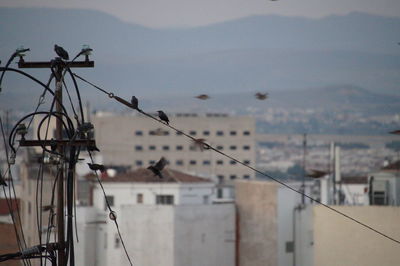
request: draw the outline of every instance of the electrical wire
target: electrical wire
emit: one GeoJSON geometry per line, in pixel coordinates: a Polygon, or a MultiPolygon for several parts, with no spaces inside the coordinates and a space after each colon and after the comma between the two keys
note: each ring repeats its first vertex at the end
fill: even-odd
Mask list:
{"type": "MultiPolygon", "coordinates": [[[[107,197],[107,196],[102,183],[98,175],[97,171],[95,171],[94,170],[97,181],[99,184],[102,190],[107,207],[109,211],[109,215],[110,219],[112,214],[113,216],[115,213],[112,209],[107,197]]],[[[116,219],[111,219],[114,221],[117,231],[119,238],[121,241],[124,251],[131,266],[133,266],[132,260],[131,259],[126,248],[125,244],[120,231],[118,223],[116,217],[114,218],[116,219]]],[[[88,151],[91,162],[93,165],[94,161],[90,151],[88,151]]]]}
{"type": "MultiPolygon", "coordinates": [[[[242,162],[239,160],[223,152],[204,142],[203,143],[205,149],[209,149],[222,155],[225,157],[230,159],[254,171],[255,172],[264,176],[301,195],[309,199],[313,202],[317,203],[334,212],[362,226],[363,227],[376,233],[387,239],[392,241],[397,244],[400,244],[400,241],[362,222],[336,209],[331,207],[312,197],[303,192],[296,189],[274,177],[255,168],[242,162]]],[[[197,139],[172,126],[149,114],[139,109],[135,109],[144,115],[185,136],[193,141],[197,141],[197,139]]],[[[133,109],[134,109],[131,104],[123,99],[116,96],[112,93],[105,90],[87,81],[74,73],[75,76],[91,85],[106,94],[111,98],[115,98],[119,102],[133,109]]]]}

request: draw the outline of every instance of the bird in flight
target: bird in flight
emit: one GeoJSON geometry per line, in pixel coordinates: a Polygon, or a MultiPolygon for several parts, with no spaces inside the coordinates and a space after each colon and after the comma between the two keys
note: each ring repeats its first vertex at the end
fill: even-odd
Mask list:
{"type": "Polygon", "coordinates": [[[58,56],[65,60],[69,60],[69,56],[67,51],[62,48],[62,47],[55,44],[54,46],[54,50],[58,56]]]}
{"type": "Polygon", "coordinates": [[[193,140],[192,141],[194,146],[197,148],[198,147],[202,152],[205,149],[209,149],[209,145],[205,143],[206,140],[202,138],[197,139],[193,140]]]}
{"type": "Polygon", "coordinates": [[[158,112],[158,117],[159,115],[160,120],[164,121],[168,126],[169,124],[169,120],[167,116],[163,111],[159,110],[160,111],[156,111],[158,112]]]}
{"type": "Polygon", "coordinates": [[[150,165],[147,169],[148,169],[154,173],[152,174],[159,176],[161,180],[163,177],[163,176],[161,172],[163,170],[167,163],[166,159],[164,157],[160,157],[162,158],[154,165],[150,165]]]}
{"type": "Polygon", "coordinates": [[[102,172],[105,172],[106,169],[104,165],[99,164],[95,164],[87,163],[90,169],[94,171],[97,171],[98,170],[102,172]]]}
{"type": "Polygon", "coordinates": [[[206,100],[210,98],[211,97],[206,94],[200,94],[202,95],[195,96],[195,98],[203,100],[206,100]]]}
{"type": "Polygon", "coordinates": [[[259,100],[264,100],[268,98],[268,93],[263,93],[257,92],[255,95],[255,97],[259,100]]]}
{"type": "Polygon", "coordinates": [[[329,173],[327,172],[325,172],[320,170],[310,169],[310,172],[307,173],[307,176],[312,178],[316,178],[317,179],[323,177],[329,173]]]}

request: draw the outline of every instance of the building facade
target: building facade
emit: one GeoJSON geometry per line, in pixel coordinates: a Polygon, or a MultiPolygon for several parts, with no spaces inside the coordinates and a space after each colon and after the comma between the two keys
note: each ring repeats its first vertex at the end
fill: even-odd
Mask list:
{"type": "MultiPolygon", "coordinates": [[[[92,119],[95,129],[95,136],[96,142],[102,153],[104,163],[108,165],[132,165],[134,169],[147,166],[154,163],[163,155],[169,162],[169,166],[180,171],[200,176],[210,177],[222,183],[228,183],[235,179],[249,179],[254,177],[253,171],[211,150],[202,150],[186,137],[151,119],[142,115],[111,115],[97,114],[92,119]]],[[[226,115],[216,114],[197,115],[193,114],[177,114],[170,117],[170,124],[197,139],[204,139],[206,143],[250,166],[255,166],[255,119],[250,117],[230,117],[226,115]]]]}

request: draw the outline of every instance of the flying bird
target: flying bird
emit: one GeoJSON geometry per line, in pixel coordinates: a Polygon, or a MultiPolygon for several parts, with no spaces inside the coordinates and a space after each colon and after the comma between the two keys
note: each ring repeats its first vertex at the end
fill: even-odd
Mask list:
{"type": "Polygon", "coordinates": [[[90,169],[94,171],[97,171],[98,170],[102,172],[105,172],[106,169],[104,165],[99,164],[95,164],[87,163],[90,169]]]}
{"type": "Polygon", "coordinates": [[[167,163],[166,159],[164,157],[160,157],[162,158],[154,165],[150,165],[147,169],[148,169],[153,172],[154,175],[159,176],[160,179],[164,178],[161,172],[163,170],[167,163]]]}
{"type": "Polygon", "coordinates": [[[160,119],[161,120],[165,122],[166,122],[167,125],[169,125],[169,120],[167,116],[163,111],[160,110],[156,112],[158,112],[158,115],[160,119]]]}
{"type": "Polygon", "coordinates": [[[307,173],[307,176],[313,178],[317,179],[323,177],[329,173],[327,172],[319,170],[311,169],[310,168],[310,172],[307,173]]]}
{"type": "Polygon", "coordinates": [[[69,60],[69,56],[67,51],[62,47],[55,44],[54,46],[54,50],[58,56],[65,60],[69,60]]]}
{"type": "Polygon", "coordinates": [[[206,100],[210,98],[211,97],[206,94],[202,94],[194,97],[202,100],[206,100]]]}
{"type": "Polygon", "coordinates": [[[209,149],[209,145],[205,143],[206,140],[202,138],[198,138],[200,139],[196,139],[192,140],[194,146],[197,148],[198,147],[202,152],[205,149],[209,149]]]}
{"type": "Polygon", "coordinates": [[[133,96],[132,96],[131,100],[131,104],[134,109],[139,110],[138,105],[138,101],[137,97],[133,96]]]}
{"type": "Polygon", "coordinates": [[[264,100],[268,98],[268,93],[263,93],[257,92],[255,95],[255,97],[259,100],[264,100]]]}

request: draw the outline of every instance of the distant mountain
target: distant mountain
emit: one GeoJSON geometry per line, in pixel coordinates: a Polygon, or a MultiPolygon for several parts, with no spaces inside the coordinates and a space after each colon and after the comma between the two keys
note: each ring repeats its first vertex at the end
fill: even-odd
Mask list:
{"type": "MultiPolygon", "coordinates": [[[[252,93],[257,90],[266,90],[276,93],[289,89],[319,88],[337,84],[354,84],[375,93],[393,94],[400,95],[398,87],[400,80],[400,48],[397,44],[400,36],[400,18],[388,18],[359,13],[354,13],[344,16],[332,16],[320,19],[310,19],[295,17],[267,16],[255,16],[202,27],[186,29],[151,29],[127,23],[101,12],[84,10],[0,8],[0,59],[4,63],[15,48],[22,44],[32,49],[25,60],[44,60],[54,58],[53,45],[57,43],[67,49],[72,55],[78,52],[82,44],[89,44],[94,50],[92,58],[96,61],[94,69],[75,70],[97,84],[122,96],[129,97],[133,94],[147,98],[163,95],[184,95],[204,93],[230,94],[235,93],[252,93]]],[[[13,108],[32,106],[31,99],[24,96],[35,92],[40,93],[31,83],[13,74],[6,76],[0,96],[0,106],[6,106],[9,102],[13,108]]],[[[108,100],[80,82],[83,95],[102,107],[108,100]]],[[[29,71],[42,80],[47,80],[49,72],[44,70],[29,71]]],[[[319,92],[310,92],[309,98],[319,92]]]]}

